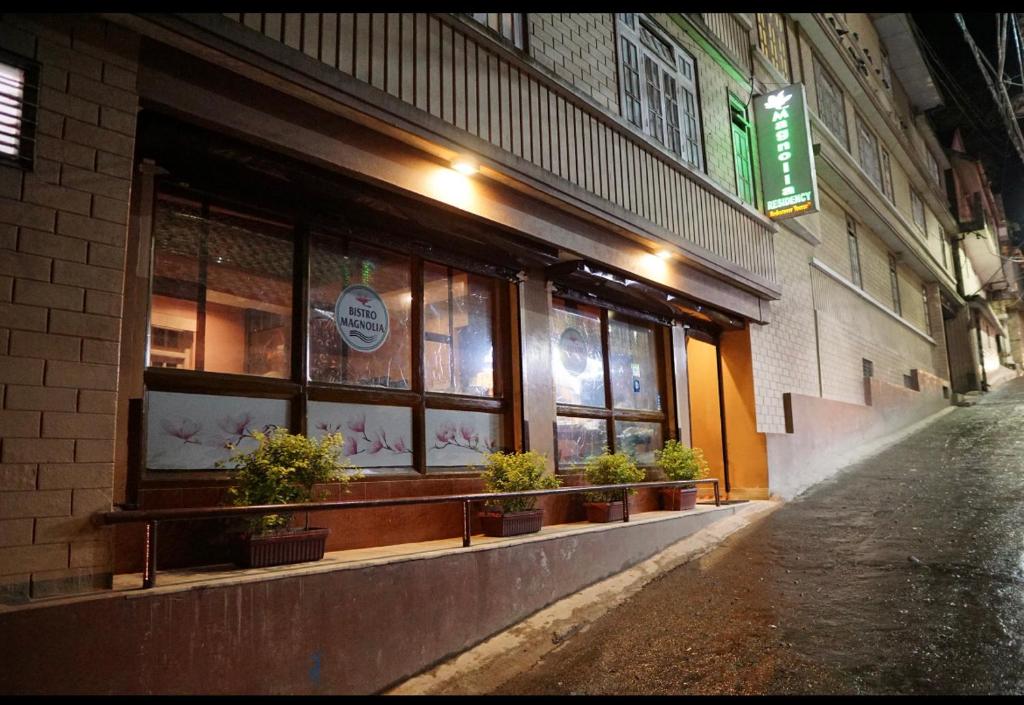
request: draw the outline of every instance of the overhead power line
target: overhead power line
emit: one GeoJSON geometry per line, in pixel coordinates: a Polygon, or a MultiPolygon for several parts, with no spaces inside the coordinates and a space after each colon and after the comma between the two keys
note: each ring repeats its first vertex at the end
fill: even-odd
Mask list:
{"type": "Polygon", "coordinates": [[[961,14],[955,12],[955,17],[960,27],[999,110],[1014,146],[1020,158],[1024,163],[1024,138],[1013,112],[1012,105],[1004,85],[997,74],[997,80],[999,80],[999,88],[997,89],[993,82],[993,76],[989,74],[990,69],[994,75],[995,71],[981,53],[968,30],[961,14]]]}

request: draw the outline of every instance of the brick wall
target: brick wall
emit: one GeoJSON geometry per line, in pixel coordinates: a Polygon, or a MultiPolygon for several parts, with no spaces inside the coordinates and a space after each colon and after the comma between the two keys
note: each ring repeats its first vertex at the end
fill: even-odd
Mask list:
{"type": "Polygon", "coordinates": [[[40,84],[36,157],[31,171],[0,166],[0,484],[0,601],[86,590],[110,584],[111,563],[109,534],[90,525],[89,515],[111,507],[115,417],[125,243],[137,102],[135,90],[137,42],[134,37],[102,21],[77,17],[4,15],[0,23],[0,47],[40,62],[40,84]]]}
{"type": "Polygon", "coordinates": [[[532,57],[613,114],[619,113],[614,17],[611,13],[528,13],[529,34],[528,45],[532,57]]]}

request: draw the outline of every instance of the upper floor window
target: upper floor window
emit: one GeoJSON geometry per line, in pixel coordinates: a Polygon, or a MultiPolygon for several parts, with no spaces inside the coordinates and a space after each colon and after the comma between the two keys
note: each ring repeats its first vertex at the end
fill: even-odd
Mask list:
{"type": "Polygon", "coordinates": [[[863,287],[859,251],[859,245],[857,237],[855,221],[847,214],[846,221],[849,253],[851,264],[851,279],[854,284],[859,287],[863,287]]]}
{"type": "Polygon", "coordinates": [[[925,150],[925,158],[929,175],[934,182],[936,184],[941,186],[941,177],[939,167],[935,157],[929,150],[925,150]]]}
{"type": "Polygon", "coordinates": [[[790,75],[789,70],[789,59],[785,21],[781,13],[756,13],[756,17],[758,37],[758,47],[773,66],[788,79],[790,75]]]}
{"type": "Polygon", "coordinates": [[[925,221],[925,213],[923,203],[915,190],[911,188],[910,191],[910,196],[912,212],[912,217],[915,224],[923,231],[925,231],[926,222],[925,221]]]}
{"type": "Polygon", "coordinates": [[[835,136],[841,140],[844,145],[848,144],[848,138],[843,93],[838,83],[827,71],[815,57],[814,62],[815,87],[816,91],[818,116],[835,136]]]}
{"type": "Polygon", "coordinates": [[[902,311],[897,264],[895,256],[890,254],[888,257],[891,293],[893,305],[893,309],[898,315],[902,315],[902,311]]]}
{"type": "Polygon", "coordinates": [[[27,167],[32,163],[34,141],[35,111],[37,100],[38,67],[31,62],[5,52],[0,52],[0,163],[12,163],[27,167]]]}
{"type": "Polygon", "coordinates": [[[751,127],[746,112],[744,103],[730,93],[729,98],[733,149],[737,194],[743,201],[749,204],[754,204],[755,200],[750,137],[751,127]]]}
{"type": "Polygon", "coordinates": [[[467,15],[477,22],[493,31],[520,49],[525,48],[523,13],[470,13],[467,15]]]}
{"type": "Polygon", "coordinates": [[[652,26],[648,24],[636,13],[618,15],[620,47],[621,94],[622,110],[626,119],[684,161],[699,169],[703,168],[695,63],[692,58],[665,38],[652,26]]]}
{"type": "Polygon", "coordinates": [[[881,53],[881,77],[883,84],[888,91],[892,92],[892,84],[891,67],[888,55],[884,50],[881,53]]]}
{"type": "Polygon", "coordinates": [[[926,331],[929,335],[933,335],[933,330],[929,307],[928,294],[926,285],[922,284],[921,289],[922,302],[924,314],[924,319],[926,331]]]}
{"type": "Polygon", "coordinates": [[[892,181],[891,160],[889,153],[884,148],[880,148],[880,156],[882,184],[881,185],[883,194],[892,202],[894,198],[894,194],[892,181]]]}
{"type": "Polygon", "coordinates": [[[859,162],[871,181],[881,189],[883,187],[882,170],[880,165],[877,138],[866,126],[858,114],[856,119],[858,152],[859,162]]]}

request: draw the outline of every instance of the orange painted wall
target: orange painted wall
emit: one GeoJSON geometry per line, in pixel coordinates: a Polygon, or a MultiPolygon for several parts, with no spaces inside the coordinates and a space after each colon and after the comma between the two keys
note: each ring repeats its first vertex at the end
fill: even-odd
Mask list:
{"type": "Polygon", "coordinates": [[[752,499],[766,499],[768,495],[768,472],[765,434],[757,432],[752,363],[748,328],[721,334],[720,346],[722,360],[722,389],[725,408],[726,434],[731,490],[729,496],[752,499]]]}
{"type": "Polygon", "coordinates": [[[711,344],[692,338],[687,338],[687,361],[691,431],[691,447],[702,449],[710,467],[710,477],[719,478],[720,488],[724,493],[724,460],[719,396],[716,348],[711,344]]]}

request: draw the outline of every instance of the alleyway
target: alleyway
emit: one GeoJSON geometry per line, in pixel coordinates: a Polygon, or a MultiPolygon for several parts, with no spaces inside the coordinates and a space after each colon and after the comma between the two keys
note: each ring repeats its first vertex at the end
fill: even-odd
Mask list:
{"type": "Polygon", "coordinates": [[[840,474],[732,538],[711,554],[671,571],[550,654],[542,663],[496,690],[503,694],[567,693],[720,694],[779,693],[1024,693],[1024,567],[1024,379],[1018,379],[985,396],[976,406],[955,410],[906,440],[840,474]]]}

